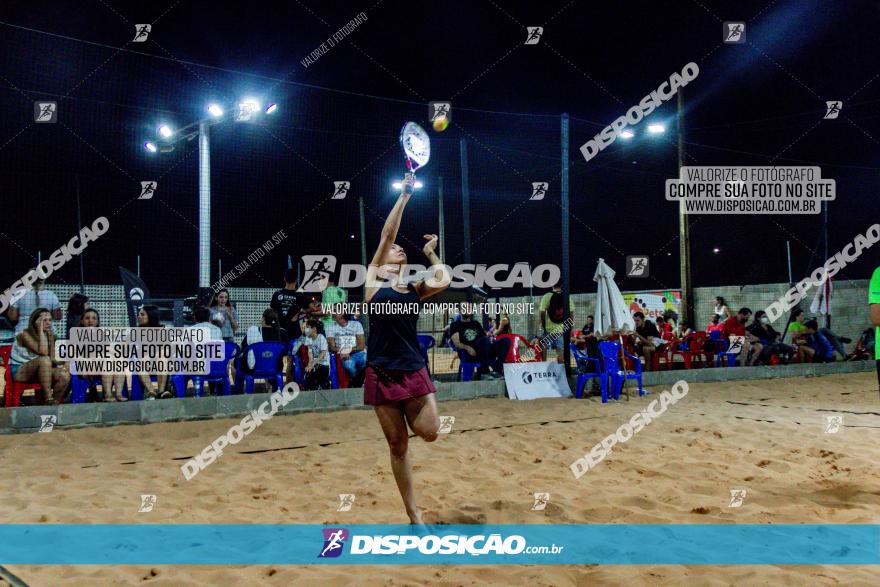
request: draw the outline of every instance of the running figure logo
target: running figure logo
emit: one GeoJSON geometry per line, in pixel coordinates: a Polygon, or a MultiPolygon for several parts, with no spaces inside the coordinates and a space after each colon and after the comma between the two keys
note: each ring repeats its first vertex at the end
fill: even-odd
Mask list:
{"type": "Polygon", "coordinates": [[[532,182],[533,190],[531,195],[530,200],[542,200],[545,196],[549,187],[549,182],[532,182]]]}
{"type": "Polygon", "coordinates": [[[331,199],[344,199],[346,196],[350,188],[350,182],[346,181],[334,181],[334,192],[331,199]]]}
{"type": "Polygon", "coordinates": [[[57,102],[34,102],[34,120],[38,123],[53,123],[57,122],[57,102]]]}
{"type": "Polygon", "coordinates": [[[451,122],[451,102],[446,101],[442,102],[438,101],[429,102],[429,118],[432,123],[439,117],[445,117],[450,124],[451,122]]]}
{"type": "Polygon", "coordinates": [[[543,27],[527,27],[527,38],[525,42],[526,45],[534,45],[538,44],[543,32],[543,27]]]}
{"type": "Polygon", "coordinates": [[[333,558],[338,557],[342,554],[345,541],[349,538],[349,533],[347,529],[333,528],[322,529],[324,537],[323,548],[317,558],[333,558]]]}
{"type": "Polygon", "coordinates": [[[325,255],[303,255],[302,260],[305,269],[305,273],[302,284],[297,291],[302,292],[322,292],[326,287],[328,278],[335,272],[337,262],[335,256],[325,255]]]}
{"type": "Polygon", "coordinates": [[[645,278],[649,276],[649,258],[646,256],[626,256],[626,273],[627,277],[645,278]]]}
{"type": "Polygon", "coordinates": [[[138,199],[151,199],[153,196],[157,188],[157,182],[153,181],[141,181],[141,192],[138,199]]]}
{"type": "Polygon", "coordinates": [[[139,513],[148,513],[152,511],[157,501],[156,495],[141,494],[141,504],[138,510],[139,513]]]}
{"type": "Polygon", "coordinates": [[[355,498],[355,494],[339,494],[340,504],[337,510],[339,512],[345,512],[350,511],[354,502],[355,498]]]}
{"type": "Polygon", "coordinates": [[[730,341],[728,349],[726,352],[728,354],[738,354],[742,351],[745,337],[740,335],[730,335],[729,338],[730,341]]]}
{"type": "Polygon", "coordinates": [[[548,503],[550,499],[550,493],[534,493],[534,503],[531,509],[533,511],[540,511],[545,510],[548,503]]]}
{"type": "Polygon", "coordinates": [[[41,423],[38,432],[45,433],[52,432],[57,421],[57,415],[40,415],[41,423]]]}
{"type": "Polygon", "coordinates": [[[144,42],[147,40],[148,36],[151,31],[151,24],[135,24],[136,34],[132,42],[144,42]]]}
{"type": "Polygon", "coordinates": [[[824,119],[837,119],[842,108],[842,101],[826,101],[826,114],[824,115],[824,119]]]}
{"type": "Polygon", "coordinates": [[[745,42],[746,35],[745,34],[745,22],[724,22],[724,31],[723,42],[729,44],[740,44],[745,42]]]}
{"type": "Polygon", "coordinates": [[[446,434],[451,433],[455,421],[455,417],[451,416],[440,416],[440,426],[438,430],[438,434],[446,434]]]}
{"type": "Polygon", "coordinates": [[[746,496],[746,489],[730,489],[730,501],[728,507],[732,508],[736,508],[741,507],[746,496]]]}
{"type": "Polygon", "coordinates": [[[843,415],[825,415],[825,423],[824,432],[827,434],[834,434],[839,433],[843,425],[843,415]]]}

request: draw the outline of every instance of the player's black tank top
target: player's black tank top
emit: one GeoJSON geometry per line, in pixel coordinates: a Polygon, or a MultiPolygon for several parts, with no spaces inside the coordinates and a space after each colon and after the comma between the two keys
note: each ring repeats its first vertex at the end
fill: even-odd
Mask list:
{"type": "Polygon", "coordinates": [[[419,297],[412,284],[408,284],[408,293],[401,293],[390,287],[381,287],[375,294],[368,305],[369,325],[369,334],[367,352],[369,366],[385,369],[413,372],[425,367],[417,336],[417,324],[421,305],[419,297]]]}

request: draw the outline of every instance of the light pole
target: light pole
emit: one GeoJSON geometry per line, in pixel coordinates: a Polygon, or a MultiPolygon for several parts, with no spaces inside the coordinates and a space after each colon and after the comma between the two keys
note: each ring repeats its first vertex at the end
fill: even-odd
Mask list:
{"type": "MultiPolygon", "coordinates": [[[[681,319],[693,325],[693,306],[694,298],[691,271],[690,241],[688,216],[685,212],[684,200],[679,203],[678,215],[679,219],[679,251],[680,257],[681,319]]],[[[685,165],[684,154],[684,128],[683,95],[682,88],[678,88],[677,97],[677,157],[678,177],[681,177],[681,168],[685,165]]],[[[660,123],[647,124],[647,132],[651,135],[659,135],[665,133],[665,126],[660,123]]],[[[632,130],[626,129],[619,134],[622,139],[631,139],[636,135],[632,130]]]]}
{"type": "MultiPolygon", "coordinates": [[[[175,131],[167,124],[161,124],[158,128],[158,140],[144,142],[144,149],[150,153],[165,153],[173,151],[178,144],[190,141],[198,136],[199,161],[199,215],[198,230],[199,288],[206,288],[210,286],[211,251],[211,184],[210,127],[228,120],[223,107],[213,103],[207,107],[208,116],[175,131]]],[[[270,115],[277,111],[277,104],[271,103],[262,109],[259,101],[253,98],[245,98],[235,106],[233,118],[235,122],[255,122],[261,114],[270,115]]]]}

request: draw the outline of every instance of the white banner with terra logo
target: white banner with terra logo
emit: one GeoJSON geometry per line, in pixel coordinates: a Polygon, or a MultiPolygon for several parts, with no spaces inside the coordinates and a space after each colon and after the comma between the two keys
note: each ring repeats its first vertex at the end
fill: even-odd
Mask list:
{"type": "Polygon", "coordinates": [[[528,400],[542,398],[563,398],[572,396],[565,372],[564,366],[557,362],[528,362],[524,363],[508,363],[504,364],[505,381],[510,399],[528,400]]]}

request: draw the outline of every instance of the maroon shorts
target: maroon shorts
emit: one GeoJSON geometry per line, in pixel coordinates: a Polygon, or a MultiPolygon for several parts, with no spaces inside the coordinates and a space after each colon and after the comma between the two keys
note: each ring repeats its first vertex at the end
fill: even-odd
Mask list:
{"type": "Polygon", "coordinates": [[[365,372],[364,389],[364,404],[376,406],[397,403],[409,399],[423,396],[436,392],[435,387],[430,378],[426,368],[422,368],[416,371],[405,371],[368,367],[365,372]]]}

